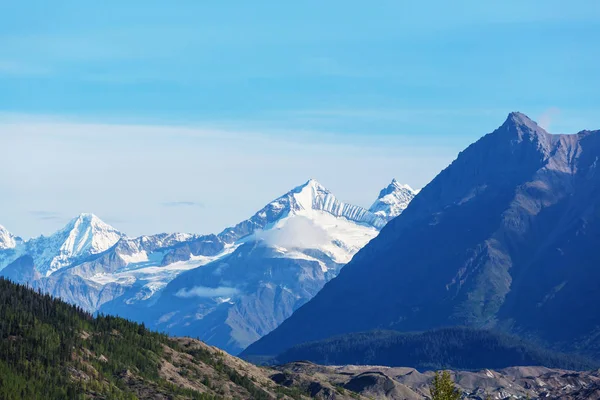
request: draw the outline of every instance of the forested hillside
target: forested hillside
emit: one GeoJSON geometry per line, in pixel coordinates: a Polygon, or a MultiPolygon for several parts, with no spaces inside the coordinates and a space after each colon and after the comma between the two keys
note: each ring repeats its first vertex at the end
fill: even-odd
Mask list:
{"type": "Polygon", "coordinates": [[[227,398],[250,399],[303,398],[304,394],[296,389],[279,386],[270,380],[269,371],[244,362],[196,340],[183,338],[170,338],[166,335],[150,331],[141,325],[119,318],[108,316],[93,317],[82,310],[46,295],[39,294],[24,286],[0,278],[0,399],[81,399],[85,398],[132,399],[150,398],[169,399],[214,399],[227,398]]]}
{"type": "Polygon", "coordinates": [[[411,367],[421,370],[454,369],[460,370],[497,369],[515,366],[541,366],[574,370],[598,369],[599,363],[579,356],[550,351],[534,344],[516,337],[486,330],[480,330],[462,327],[453,327],[418,333],[404,333],[392,331],[374,331],[342,335],[328,339],[295,346],[278,356],[276,362],[281,363],[303,360],[329,365],[380,365],[394,367],[411,367]]]}

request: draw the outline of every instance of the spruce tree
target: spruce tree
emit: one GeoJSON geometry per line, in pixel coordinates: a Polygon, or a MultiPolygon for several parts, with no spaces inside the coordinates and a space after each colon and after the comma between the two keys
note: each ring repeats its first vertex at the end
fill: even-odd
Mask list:
{"type": "Polygon", "coordinates": [[[461,391],[457,388],[452,380],[449,372],[447,371],[440,372],[436,371],[432,384],[430,386],[430,392],[433,400],[459,400],[462,395],[461,391]]]}

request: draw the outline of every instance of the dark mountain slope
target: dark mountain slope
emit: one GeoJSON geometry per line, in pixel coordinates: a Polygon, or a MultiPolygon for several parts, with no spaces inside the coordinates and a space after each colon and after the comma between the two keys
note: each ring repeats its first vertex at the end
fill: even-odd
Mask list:
{"type": "Polygon", "coordinates": [[[495,369],[517,366],[541,366],[577,370],[589,370],[600,367],[599,363],[576,356],[548,351],[540,347],[516,337],[491,331],[460,327],[433,330],[421,333],[404,333],[393,331],[374,331],[346,334],[319,341],[300,344],[289,349],[276,358],[276,363],[282,364],[300,360],[306,360],[320,364],[331,365],[376,365],[394,367],[408,367],[424,370],[452,369],[459,370],[477,370],[486,368],[495,369]]]}
{"type": "Polygon", "coordinates": [[[294,345],[345,333],[379,329],[406,331],[422,331],[445,326],[493,327],[528,336],[563,349],[572,349],[572,342],[589,354],[596,354],[595,335],[600,319],[596,306],[600,300],[600,191],[600,177],[596,164],[600,151],[600,132],[585,131],[575,135],[550,135],[521,113],[512,113],[501,127],[461,152],[456,160],[419,193],[404,212],[390,223],[312,300],[298,310],[277,329],[247,349],[245,355],[275,355],[294,345]]]}

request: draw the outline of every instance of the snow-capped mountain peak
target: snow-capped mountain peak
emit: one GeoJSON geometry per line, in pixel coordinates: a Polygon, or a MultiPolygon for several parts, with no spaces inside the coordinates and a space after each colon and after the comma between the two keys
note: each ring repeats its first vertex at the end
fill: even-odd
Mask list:
{"type": "Polygon", "coordinates": [[[9,232],[4,226],[0,225],[0,250],[11,249],[15,248],[19,239],[9,232]]]}
{"type": "Polygon", "coordinates": [[[259,230],[267,229],[289,215],[299,214],[311,218],[315,212],[321,212],[346,219],[353,222],[381,229],[387,221],[362,207],[342,202],[335,197],[332,192],[327,189],[313,178],[274,200],[250,218],[232,227],[225,229],[218,237],[226,243],[233,243],[240,239],[250,235],[259,230]]]}
{"type": "MultiPolygon", "coordinates": [[[[361,207],[342,202],[330,191],[314,179],[309,180],[270,202],[251,217],[225,230],[218,235],[161,234],[129,238],[92,214],[81,214],[56,233],[16,243],[16,248],[0,251],[0,270],[12,279],[30,284],[92,312],[113,313],[144,321],[158,329],[166,329],[172,333],[202,335],[224,329],[232,334],[214,336],[213,344],[221,345],[231,351],[238,351],[273,329],[296,309],[311,298],[350,261],[356,252],[377,235],[388,220],[361,207]],[[28,262],[15,262],[25,254],[28,262]]],[[[12,236],[0,229],[0,240],[12,245],[12,236]]],[[[410,190],[394,180],[391,184],[398,190],[410,190]]]]}
{"type": "Polygon", "coordinates": [[[334,197],[332,193],[317,181],[312,178],[302,185],[297,187],[287,194],[292,196],[295,200],[293,208],[298,209],[309,210],[314,209],[319,210],[323,208],[323,204],[325,199],[334,197]]]}
{"type": "Polygon", "coordinates": [[[399,183],[396,179],[393,179],[391,183],[385,188],[381,190],[377,200],[372,205],[369,210],[376,215],[388,221],[396,217],[402,213],[418,192],[413,189],[408,185],[399,183]]]}
{"type": "Polygon", "coordinates": [[[92,254],[96,254],[104,251],[113,246],[124,235],[111,226],[107,224],[95,215],[90,213],[83,213],[69,222],[62,232],[68,232],[68,235],[61,248],[69,254],[76,255],[87,253],[92,254]]]}
{"type": "Polygon", "coordinates": [[[375,215],[362,207],[342,202],[335,197],[335,195],[314,179],[311,179],[304,184],[291,191],[288,195],[292,197],[291,206],[291,212],[315,210],[325,212],[337,217],[342,217],[348,220],[369,225],[379,229],[383,227],[387,221],[375,215]]]}
{"type": "Polygon", "coordinates": [[[125,235],[103,221],[92,213],[83,213],[73,219],[63,228],[49,237],[43,236],[33,239],[28,243],[34,251],[35,268],[42,274],[47,276],[67,265],[71,264],[74,260],[106,251],[120,240],[125,235]]]}
{"type": "Polygon", "coordinates": [[[416,192],[412,187],[407,184],[402,184],[398,182],[395,178],[393,178],[391,183],[385,190],[390,188],[390,186],[400,190],[404,189],[412,192],[416,192]]]}

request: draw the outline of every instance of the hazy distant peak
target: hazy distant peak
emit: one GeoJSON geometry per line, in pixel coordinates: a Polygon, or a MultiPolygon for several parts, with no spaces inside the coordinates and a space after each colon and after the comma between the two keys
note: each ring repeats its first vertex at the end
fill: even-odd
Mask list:
{"type": "Polygon", "coordinates": [[[4,226],[0,225],[0,250],[15,248],[19,239],[7,230],[4,226]]]}
{"type": "Polygon", "coordinates": [[[33,247],[38,249],[35,259],[37,268],[42,275],[49,275],[65,266],[70,264],[72,260],[106,251],[118,242],[125,235],[103,221],[95,215],[90,213],[82,213],[67,223],[65,227],[48,237],[41,237],[33,239],[28,243],[33,247]]]}

